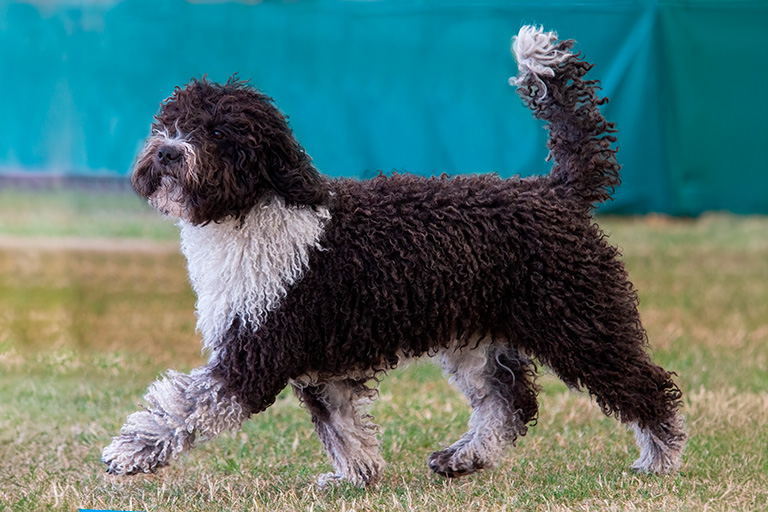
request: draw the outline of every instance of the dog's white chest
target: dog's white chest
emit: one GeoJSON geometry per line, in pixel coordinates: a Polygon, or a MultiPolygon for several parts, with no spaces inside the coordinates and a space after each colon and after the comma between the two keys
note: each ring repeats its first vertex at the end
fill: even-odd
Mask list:
{"type": "Polygon", "coordinates": [[[252,330],[258,329],[270,311],[275,310],[286,295],[291,285],[301,278],[308,264],[310,249],[320,248],[320,238],[330,215],[326,209],[287,207],[281,198],[275,197],[263,201],[255,206],[242,222],[234,219],[198,227],[181,220],[181,248],[188,261],[188,268],[191,284],[197,295],[197,327],[202,336],[204,345],[214,359],[220,346],[221,338],[237,316],[252,330]]]}

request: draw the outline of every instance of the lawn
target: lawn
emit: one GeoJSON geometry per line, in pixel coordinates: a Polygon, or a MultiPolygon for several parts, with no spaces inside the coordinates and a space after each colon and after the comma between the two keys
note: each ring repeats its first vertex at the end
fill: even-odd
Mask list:
{"type": "Polygon", "coordinates": [[[692,221],[661,217],[601,218],[600,223],[625,254],[625,262],[640,294],[641,310],[655,360],[678,373],[691,437],[681,474],[665,477],[632,474],[628,469],[637,454],[632,434],[614,420],[604,417],[586,395],[570,391],[543,370],[540,420],[507,456],[502,467],[457,480],[445,480],[430,473],[424,462],[433,449],[445,446],[462,434],[470,413],[462,397],[442,377],[438,368],[426,362],[394,371],[383,380],[373,414],[382,427],[383,452],[389,464],[378,487],[364,490],[344,485],[324,491],[313,485],[317,474],[331,470],[307,414],[288,391],[268,410],[249,421],[242,431],[202,444],[157,474],[123,478],[106,475],[99,454],[139,402],[147,386],[168,367],[186,371],[202,363],[193,310],[195,302],[175,240],[177,228],[159,218],[134,197],[118,193],[0,191],[0,511],[103,509],[161,511],[290,510],[336,511],[399,510],[768,510],[768,218],[709,215],[692,221]]]}

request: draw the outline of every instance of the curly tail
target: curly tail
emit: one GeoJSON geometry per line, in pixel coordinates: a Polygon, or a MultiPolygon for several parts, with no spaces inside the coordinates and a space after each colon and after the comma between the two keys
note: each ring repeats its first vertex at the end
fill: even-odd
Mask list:
{"type": "Polygon", "coordinates": [[[574,54],[570,51],[574,44],[574,40],[558,41],[556,32],[544,32],[541,27],[523,26],[518,35],[513,38],[512,51],[518,63],[519,73],[509,81],[517,90],[523,101],[533,112],[535,117],[547,121],[549,157],[555,159],[551,175],[556,184],[566,187],[568,193],[577,197],[587,209],[611,198],[614,188],[620,184],[619,171],[620,167],[615,158],[616,149],[611,146],[616,142],[614,123],[607,122],[598,107],[607,102],[607,98],[599,98],[596,92],[600,89],[598,80],[584,80],[583,76],[592,68],[592,64],[583,61],[578,53],[574,54]]]}

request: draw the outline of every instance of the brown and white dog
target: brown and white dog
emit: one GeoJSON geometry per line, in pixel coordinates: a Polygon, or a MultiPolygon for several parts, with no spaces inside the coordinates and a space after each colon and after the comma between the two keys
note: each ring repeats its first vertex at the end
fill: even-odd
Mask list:
{"type": "Polygon", "coordinates": [[[364,407],[376,398],[375,377],[421,355],[435,359],[473,407],[468,432],[451,446],[428,457],[429,468],[450,478],[497,466],[507,446],[525,433],[538,414],[535,360],[548,367],[572,388],[588,390],[603,411],[634,428],[641,455],[632,467],[641,472],[666,473],[678,470],[686,438],[680,414],[681,394],[670,373],[652,362],[646,352],[647,337],[638,315],[637,298],[618,253],[595,223],[591,212],[619,183],[612,124],[599,111],[598,83],[582,79],[591,66],[570,51],[574,43],[533,27],[523,27],[512,45],[521,72],[511,82],[535,116],[548,122],[553,169],[548,176],[505,179],[490,175],[426,178],[398,174],[362,181],[329,179],[320,175],[270,98],[234,79],[222,85],[196,79],[164,102],[132,175],[134,189],[161,213],[178,218],[192,286],[197,294],[198,327],[209,356],[208,364],[187,374],[171,372],[148,388],[146,409],[130,415],[121,432],[102,453],[110,474],[153,472],[195,443],[239,427],[252,415],[266,409],[289,384],[309,412],[335,469],[318,482],[348,481],[363,486],[377,482],[384,466],[376,430],[364,407]]]}

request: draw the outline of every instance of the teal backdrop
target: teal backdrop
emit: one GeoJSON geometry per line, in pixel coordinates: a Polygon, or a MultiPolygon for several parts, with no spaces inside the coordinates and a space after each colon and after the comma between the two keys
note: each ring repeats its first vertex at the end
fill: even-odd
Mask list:
{"type": "Polygon", "coordinates": [[[504,176],[546,173],[546,132],[522,105],[507,80],[517,69],[509,51],[510,39],[522,24],[541,24],[577,41],[611,100],[603,111],[619,128],[623,183],[605,212],[695,215],[708,210],[727,210],[739,213],[768,213],[768,1],[725,0],[439,1],[360,1],[316,0],[244,2],[161,0],[0,1],[0,173],[46,173],[102,176],[126,175],[160,101],[194,76],[223,82],[235,72],[272,96],[289,118],[296,134],[322,172],[335,176],[364,177],[397,169],[423,174],[496,172],[504,176]]]}

